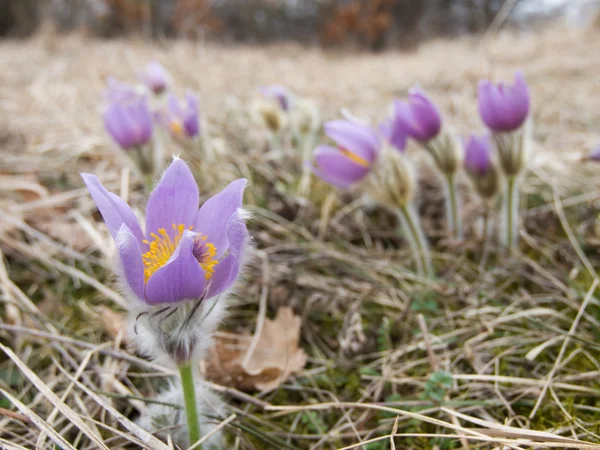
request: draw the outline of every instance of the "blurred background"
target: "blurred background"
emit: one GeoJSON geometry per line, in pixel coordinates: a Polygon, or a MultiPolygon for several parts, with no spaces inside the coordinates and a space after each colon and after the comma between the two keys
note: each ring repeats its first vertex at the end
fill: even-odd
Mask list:
{"type": "Polygon", "coordinates": [[[170,37],[211,39],[234,42],[266,42],[290,40],[326,46],[354,46],[376,50],[392,47],[410,47],[424,39],[484,32],[495,22],[518,28],[527,28],[563,17],[570,26],[588,25],[597,19],[596,13],[600,7],[600,0],[0,0],[0,36],[27,36],[44,26],[53,26],[59,32],[84,30],[92,35],[109,38],[132,34],[156,38],[170,37]]]}

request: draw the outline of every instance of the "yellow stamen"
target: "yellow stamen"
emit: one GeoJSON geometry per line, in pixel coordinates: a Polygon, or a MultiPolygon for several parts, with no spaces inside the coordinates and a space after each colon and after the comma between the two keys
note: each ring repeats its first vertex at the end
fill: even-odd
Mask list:
{"type": "Polygon", "coordinates": [[[368,161],[347,149],[342,147],[339,147],[339,151],[346,157],[352,161],[364,167],[369,167],[370,165],[368,161]]]}
{"type": "Polygon", "coordinates": [[[178,135],[182,133],[183,131],[183,125],[181,121],[176,119],[172,119],[170,123],[170,128],[172,133],[178,135]]]}
{"type": "Polygon", "coordinates": [[[197,236],[194,251],[194,255],[200,264],[204,271],[206,279],[210,279],[214,272],[214,266],[218,264],[218,260],[214,258],[217,252],[216,247],[212,243],[208,242],[204,242],[208,238],[205,236],[197,236]]]}
{"type": "MultiPolygon", "coordinates": [[[[177,248],[181,240],[186,229],[185,225],[181,224],[177,225],[173,224],[174,235],[173,239],[164,228],[158,229],[158,234],[151,233],[152,241],[144,240],[143,242],[149,245],[149,250],[142,255],[143,263],[145,268],[144,272],[145,284],[153,274],[167,263],[177,248]]],[[[200,258],[195,254],[199,263],[205,272],[206,279],[210,278],[214,272],[214,266],[219,262],[213,258],[216,254],[216,249],[214,245],[210,243],[202,243],[200,258]]],[[[205,241],[207,237],[198,235],[195,239],[205,241]]],[[[191,230],[193,226],[186,228],[191,230]]]]}

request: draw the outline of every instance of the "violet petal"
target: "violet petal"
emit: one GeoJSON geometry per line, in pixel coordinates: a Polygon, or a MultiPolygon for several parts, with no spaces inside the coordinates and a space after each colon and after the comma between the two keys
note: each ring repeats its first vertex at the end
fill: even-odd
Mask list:
{"type": "Polygon", "coordinates": [[[230,218],[226,227],[226,235],[228,243],[229,253],[224,259],[215,266],[215,271],[209,282],[207,297],[209,298],[217,295],[223,292],[233,285],[238,275],[243,257],[243,253],[248,239],[248,234],[246,226],[243,220],[239,217],[239,213],[235,212],[230,218]]]}
{"type": "Polygon", "coordinates": [[[316,166],[312,168],[314,173],[325,181],[333,185],[340,187],[347,187],[354,183],[359,181],[365,177],[371,169],[355,162],[343,154],[337,149],[331,146],[321,145],[314,150],[313,154],[316,166]]]}
{"type": "Polygon", "coordinates": [[[378,150],[380,146],[380,141],[375,131],[371,127],[343,120],[338,120],[325,123],[324,128],[326,135],[336,142],[340,146],[352,152],[371,163],[376,159],[378,150]]]}
{"type": "Polygon", "coordinates": [[[140,300],[144,301],[144,269],[141,252],[139,246],[138,241],[126,224],[121,225],[116,240],[117,248],[122,264],[123,274],[132,291],[138,296],[140,300]]]}
{"type": "Polygon", "coordinates": [[[105,222],[114,240],[116,241],[120,229],[123,224],[132,232],[139,244],[141,244],[144,236],[138,221],[134,213],[127,203],[118,196],[107,191],[95,175],[84,173],[81,175],[105,222]]]}
{"type": "Polygon", "coordinates": [[[180,301],[200,298],[203,295],[205,286],[205,275],[202,268],[192,253],[193,247],[197,234],[186,230],[177,248],[167,263],[151,275],[146,285],[145,298],[147,303],[153,305],[165,303],[175,303],[180,301]]]}
{"type": "Polygon", "coordinates": [[[199,203],[199,194],[198,187],[191,171],[183,160],[177,158],[166,170],[158,184],[152,192],[149,199],[146,212],[146,235],[150,237],[150,233],[157,233],[160,228],[163,228],[174,238],[173,225],[177,226],[182,224],[186,227],[193,226],[199,203]]]}
{"type": "Polygon", "coordinates": [[[226,226],[232,215],[242,206],[243,194],[248,181],[244,179],[239,179],[232,182],[223,190],[206,201],[199,210],[195,219],[194,230],[207,237],[207,241],[211,243],[216,247],[218,259],[227,251],[227,243],[226,226]]]}

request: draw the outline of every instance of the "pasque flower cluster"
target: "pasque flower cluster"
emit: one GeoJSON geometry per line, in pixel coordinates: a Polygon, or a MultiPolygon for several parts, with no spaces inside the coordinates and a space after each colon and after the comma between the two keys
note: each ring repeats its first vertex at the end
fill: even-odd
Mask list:
{"type": "Polygon", "coordinates": [[[182,100],[169,90],[172,84],[170,75],[158,62],[151,62],[140,77],[144,84],[132,85],[109,78],[103,113],[105,128],[119,148],[131,159],[144,175],[152,177],[157,175],[163,164],[164,160],[160,147],[155,141],[156,127],[166,131],[171,138],[184,142],[198,138],[201,132],[198,96],[188,91],[182,100]]]}
{"type": "Polygon", "coordinates": [[[526,165],[528,155],[530,102],[529,89],[521,72],[517,72],[514,85],[496,84],[483,80],[479,87],[479,111],[484,124],[490,129],[491,135],[472,135],[463,145],[447,124],[439,109],[423,89],[416,87],[410,90],[407,99],[393,101],[391,116],[377,127],[350,120],[325,123],[325,134],[335,145],[318,145],[313,152],[312,170],[321,179],[339,188],[359,186],[381,205],[398,212],[400,220],[404,223],[407,236],[413,247],[418,270],[431,271],[427,242],[411,203],[416,191],[414,169],[406,154],[407,143],[412,141],[429,152],[446,191],[448,232],[456,241],[462,238],[462,218],[458,186],[458,178],[463,166],[478,194],[488,203],[492,203],[502,185],[504,185],[504,226],[500,227],[505,245],[514,250],[517,242],[518,204],[518,180],[526,165]]]}

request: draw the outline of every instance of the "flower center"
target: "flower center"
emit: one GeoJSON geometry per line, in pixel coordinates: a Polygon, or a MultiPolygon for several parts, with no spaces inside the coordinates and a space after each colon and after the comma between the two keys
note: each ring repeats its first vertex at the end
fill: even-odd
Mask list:
{"type": "Polygon", "coordinates": [[[193,255],[202,267],[205,273],[206,279],[210,279],[214,272],[214,267],[219,261],[215,259],[216,251],[216,247],[211,243],[206,241],[207,237],[199,235],[196,239],[192,251],[193,255]]]}
{"type": "Polygon", "coordinates": [[[367,168],[370,166],[369,162],[365,159],[359,156],[347,149],[342,147],[339,147],[339,149],[340,153],[355,163],[367,168]]]}
{"type": "MultiPolygon", "coordinates": [[[[175,233],[173,239],[164,228],[158,228],[158,234],[151,233],[152,241],[144,240],[143,242],[149,245],[149,250],[142,255],[143,263],[145,268],[144,271],[145,284],[156,271],[165,266],[176,250],[181,240],[186,229],[184,224],[174,225],[173,223],[172,227],[175,233]]],[[[206,280],[210,278],[214,272],[214,267],[219,261],[213,258],[216,254],[216,248],[212,243],[206,242],[207,237],[199,234],[195,237],[194,244],[192,250],[194,256],[204,271],[206,280]]],[[[193,226],[186,228],[192,230],[193,226]]]]}
{"type": "Polygon", "coordinates": [[[181,121],[177,119],[173,119],[170,123],[170,129],[172,133],[176,135],[180,135],[183,131],[183,125],[181,121]]]}

